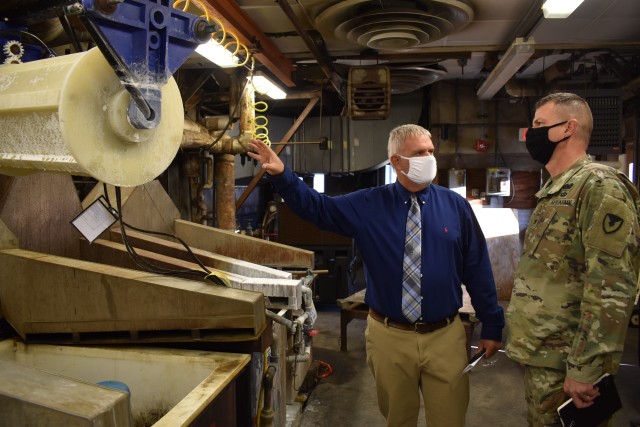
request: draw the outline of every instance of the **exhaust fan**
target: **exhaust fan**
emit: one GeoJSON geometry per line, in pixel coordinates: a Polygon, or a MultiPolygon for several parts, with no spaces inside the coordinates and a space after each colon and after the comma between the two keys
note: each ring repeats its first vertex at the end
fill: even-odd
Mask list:
{"type": "Polygon", "coordinates": [[[348,86],[348,116],[355,120],[382,120],[387,118],[390,112],[391,96],[390,73],[389,68],[382,66],[376,66],[374,67],[353,67],[349,69],[348,86]]]}

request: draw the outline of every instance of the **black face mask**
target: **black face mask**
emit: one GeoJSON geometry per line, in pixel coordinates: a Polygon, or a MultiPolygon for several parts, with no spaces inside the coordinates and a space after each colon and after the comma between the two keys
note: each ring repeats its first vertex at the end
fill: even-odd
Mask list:
{"type": "Polygon", "coordinates": [[[556,142],[550,141],[548,135],[549,129],[567,123],[567,120],[559,123],[549,126],[535,128],[529,127],[526,133],[526,147],[531,157],[535,160],[545,165],[549,162],[558,143],[562,142],[568,139],[570,135],[556,142]]]}

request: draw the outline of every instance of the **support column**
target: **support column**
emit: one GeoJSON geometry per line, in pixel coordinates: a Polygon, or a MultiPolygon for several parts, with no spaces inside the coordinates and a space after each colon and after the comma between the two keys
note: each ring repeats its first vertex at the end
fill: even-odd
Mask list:
{"type": "Polygon", "coordinates": [[[217,227],[224,230],[235,230],[236,225],[235,206],[235,187],[234,164],[234,155],[228,154],[216,154],[214,171],[215,173],[215,207],[217,223],[217,227]]]}

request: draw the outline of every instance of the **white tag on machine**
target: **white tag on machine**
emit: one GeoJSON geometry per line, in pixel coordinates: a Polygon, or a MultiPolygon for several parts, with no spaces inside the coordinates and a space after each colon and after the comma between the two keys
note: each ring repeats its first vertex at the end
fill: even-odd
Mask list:
{"type": "Polygon", "coordinates": [[[107,208],[105,196],[101,196],[85,209],[71,221],[72,225],[91,243],[106,230],[110,227],[117,221],[117,217],[107,208]]]}

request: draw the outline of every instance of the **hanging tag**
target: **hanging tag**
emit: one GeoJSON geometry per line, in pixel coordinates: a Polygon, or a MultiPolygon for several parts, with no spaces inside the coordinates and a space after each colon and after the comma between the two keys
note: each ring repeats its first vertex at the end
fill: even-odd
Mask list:
{"type": "Polygon", "coordinates": [[[86,239],[91,243],[106,230],[110,227],[117,221],[117,217],[111,212],[107,206],[105,196],[101,196],[90,205],[72,220],[71,223],[83,236],[86,239]]]}

